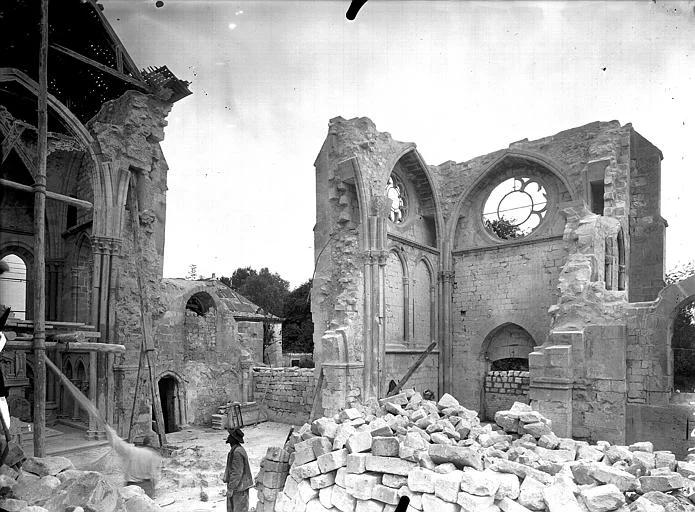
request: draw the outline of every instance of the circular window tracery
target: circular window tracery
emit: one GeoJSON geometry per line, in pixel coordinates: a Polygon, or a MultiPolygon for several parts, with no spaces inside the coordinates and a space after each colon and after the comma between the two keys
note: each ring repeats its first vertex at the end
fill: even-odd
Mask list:
{"type": "Polygon", "coordinates": [[[405,220],[407,212],[407,198],[404,184],[396,174],[391,174],[387,183],[385,191],[386,195],[391,201],[391,206],[389,214],[389,219],[396,224],[400,224],[405,220]]]}
{"type": "Polygon", "coordinates": [[[529,234],[539,226],[547,211],[547,193],[543,185],[534,178],[526,177],[513,177],[502,182],[493,189],[484,205],[482,217],[483,223],[488,231],[499,239],[506,240],[520,238],[529,234]]]}

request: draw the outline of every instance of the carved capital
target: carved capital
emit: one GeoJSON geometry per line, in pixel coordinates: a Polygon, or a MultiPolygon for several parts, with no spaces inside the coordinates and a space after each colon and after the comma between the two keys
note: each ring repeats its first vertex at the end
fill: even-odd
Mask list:
{"type": "Polygon", "coordinates": [[[117,238],[96,236],[92,238],[92,244],[93,250],[95,254],[103,254],[118,255],[120,252],[122,244],[122,240],[117,238]]]}

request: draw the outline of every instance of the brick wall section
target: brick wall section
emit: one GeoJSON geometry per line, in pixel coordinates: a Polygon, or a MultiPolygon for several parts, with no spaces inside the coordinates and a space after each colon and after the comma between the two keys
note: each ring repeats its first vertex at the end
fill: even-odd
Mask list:
{"type": "Polygon", "coordinates": [[[211,308],[206,314],[201,316],[190,310],[185,310],[185,319],[184,323],[185,335],[185,354],[187,358],[198,352],[213,349],[216,345],[217,328],[216,325],[217,317],[215,308],[211,308]]]}
{"type": "Polygon", "coordinates": [[[453,372],[453,394],[462,402],[475,409],[480,409],[481,388],[487,368],[483,352],[483,342],[492,330],[506,323],[514,323],[524,328],[532,337],[537,346],[545,341],[549,326],[548,307],[557,301],[557,282],[560,269],[566,256],[565,246],[562,240],[555,239],[524,245],[500,247],[496,249],[471,252],[455,257],[455,279],[452,310],[454,349],[453,365],[457,370],[453,372]]]}
{"type": "Polygon", "coordinates": [[[269,368],[257,367],[253,370],[253,392],[254,400],[267,411],[269,420],[290,423],[301,423],[308,421],[312,406],[315,386],[314,369],[286,368],[269,368]]]}
{"type": "Polygon", "coordinates": [[[495,412],[502,410],[507,410],[516,402],[529,403],[528,393],[529,385],[529,371],[509,370],[511,371],[490,371],[485,377],[485,397],[484,410],[486,419],[493,419],[495,412]]]}

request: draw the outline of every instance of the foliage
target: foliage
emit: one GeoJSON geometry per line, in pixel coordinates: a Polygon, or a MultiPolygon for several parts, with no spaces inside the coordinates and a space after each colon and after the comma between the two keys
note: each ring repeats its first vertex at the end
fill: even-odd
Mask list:
{"type": "Polygon", "coordinates": [[[193,264],[190,264],[188,273],[185,278],[185,279],[190,280],[195,280],[199,278],[197,271],[197,265],[193,264]]]}
{"type": "Polygon", "coordinates": [[[310,294],[312,281],[309,280],[290,292],[285,299],[283,316],[284,316],[282,339],[283,351],[292,352],[313,352],[313,331],[314,327],[311,314],[310,294]]]}
{"type": "Polygon", "coordinates": [[[681,281],[695,274],[695,262],[689,260],[689,262],[680,264],[676,266],[671,269],[666,273],[665,280],[666,284],[673,284],[677,282],[681,281]]]}
{"type": "Polygon", "coordinates": [[[284,301],[289,289],[289,282],[285,280],[277,273],[271,273],[267,267],[263,268],[258,272],[250,267],[236,269],[232,275],[231,279],[223,276],[219,280],[253,302],[265,311],[279,317],[283,316],[283,309],[284,301]]]}
{"type": "Polygon", "coordinates": [[[495,220],[485,219],[485,226],[500,238],[505,240],[519,238],[524,234],[518,226],[514,225],[508,220],[501,216],[500,218],[495,220]]]}

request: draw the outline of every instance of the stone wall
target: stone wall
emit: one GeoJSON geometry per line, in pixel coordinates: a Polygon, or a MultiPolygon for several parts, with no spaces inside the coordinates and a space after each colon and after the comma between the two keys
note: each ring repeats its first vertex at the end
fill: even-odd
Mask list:
{"type": "MultiPolygon", "coordinates": [[[[397,384],[401,380],[427,347],[414,348],[408,349],[391,348],[387,347],[386,352],[384,374],[384,389],[388,389],[388,382],[393,379],[397,384]]],[[[432,391],[436,396],[438,392],[439,369],[439,355],[438,351],[433,351],[423,362],[420,366],[409,379],[405,385],[406,388],[413,388],[421,393],[427,390],[432,391]]]]}
{"type": "Polygon", "coordinates": [[[508,371],[491,371],[486,375],[485,380],[484,417],[487,419],[493,419],[496,411],[509,410],[515,402],[528,403],[529,371],[511,370],[508,371]]]}
{"type": "Polygon", "coordinates": [[[257,367],[252,369],[253,375],[253,399],[263,410],[267,411],[269,420],[290,423],[302,423],[308,420],[312,409],[314,392],[316,382],[313,369],[287,368],[267,368],[257,367]]]}
{"type": "Polygon", "coordinates": [[[529,333],[536,345],[542,344],[547,336],[549,321],[547,314],[548,308],[557,301],[557,281],[561,266],[567,255],[563,240],[551,239],[511,246],[468,252],[454,258],[455,278],[453,304],[454,367],[463,370],[454,372],[453,387],[455,395],[480,410],[481,388],[488,368],[483,343],[493,331],[505,324],[512,323],[521,327],[529,333]]]}

